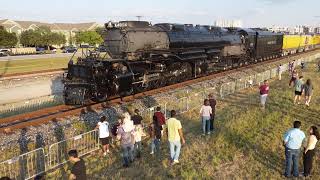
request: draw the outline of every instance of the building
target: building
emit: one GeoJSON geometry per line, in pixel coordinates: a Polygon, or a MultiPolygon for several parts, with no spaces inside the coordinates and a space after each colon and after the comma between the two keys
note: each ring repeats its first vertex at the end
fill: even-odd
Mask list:
{"type": "Polygon", "coordinates": [[[270,31],[277,32],[279,32],[289,34],[320,34],[320,27],[318,26],[312,26],[298,25],[294,27],[287,27],[277,26],[273,26],[267,29],[270,31]]]}
{"type": "Polygon", "coordinates": [[[218,20],[216,21],[215,21],[214,25],[220,27],[242,27],[242,21],[240,20],[218,20]]]}
{"type": "Polygon", "coordinates": [[[315,35],[316,34],[320,34],[320,27],[315,27],[314,30],[315,35]]]}
{"type": "Polygon", "coordinates": [[[21,32],[28,30],[34,30],[41,26],[45,26],[50,28],[52,30],[50,31],[61,33],[65,35],[67,44],[73,43],[72,37],[73,38],[77,32],[81,31],[85,31],[94,30],[98,27],[102,27],[102,25],[94,22],[84,23],[47,23],[32,21],[17,21],[6,19],[2,19],[4,20],[0,20],[0,26],[2,26],[9,32],[13,32],[17,34],[17,35],[21,34],[21,32]]]}
{"type": "Polygon", "coordinates": [[[271,26],[273,27],[267,28],[269,31],[276,32],[285,33],[289,33],[291,30],[291,28],[287,27],[275,26],[271,26]]]}

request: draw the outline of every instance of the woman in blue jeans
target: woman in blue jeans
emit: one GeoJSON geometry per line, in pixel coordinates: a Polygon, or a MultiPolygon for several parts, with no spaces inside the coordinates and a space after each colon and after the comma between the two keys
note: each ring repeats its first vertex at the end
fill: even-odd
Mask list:
{"type": "Polygon", "coordinates": [[[208,99],[205,99],[204,101],[204,105],[201,107],[200,112],[201,117],[202,121],[202,125],[203,135],[208,134],[209,136],[210,132],[210,122],[212,111],[212,107],[211,109],[210,103],[208,99]]]}

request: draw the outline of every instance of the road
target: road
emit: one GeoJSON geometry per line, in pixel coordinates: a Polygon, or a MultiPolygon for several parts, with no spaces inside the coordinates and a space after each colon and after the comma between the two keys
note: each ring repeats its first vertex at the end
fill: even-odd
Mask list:
{"type": "MultiPolygon", "coordinates": [[[[30,55],[14,56],[10,56],[0,57],[0,61],[6,61],[19,60],[36,59],[40,59],[55,58],[66,57],[70,57],[74,54],[72,53],[58,53],[56,54],[46,54],[34,55],[30,55]]],[[[77,54],[81,54],[81,52],[77,52],[77,54]]]]}

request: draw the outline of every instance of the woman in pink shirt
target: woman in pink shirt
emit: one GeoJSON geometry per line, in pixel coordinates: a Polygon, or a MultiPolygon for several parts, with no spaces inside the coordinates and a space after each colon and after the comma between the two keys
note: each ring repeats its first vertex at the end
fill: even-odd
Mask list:
{"type": "Polygon", "coordinates": [[[208,136],[210,133],[210,120],[212,112],[212,108],[211,107],[208,99],[205,99],[204,101],[204,105],[201,107],[200,112],[201,117],[202,121],[202,126],[203,134],[204,136],[207,132],[208,136]]]}

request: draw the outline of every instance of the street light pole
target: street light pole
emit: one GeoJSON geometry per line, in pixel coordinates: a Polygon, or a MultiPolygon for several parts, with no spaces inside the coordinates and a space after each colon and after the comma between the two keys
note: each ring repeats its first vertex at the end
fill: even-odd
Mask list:
{"type": "Polygon", "coordinates": [[[139,15],[137,16],[136,16],[138,20],[139,22],[143,16],[139,15]]]}

